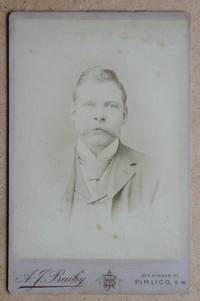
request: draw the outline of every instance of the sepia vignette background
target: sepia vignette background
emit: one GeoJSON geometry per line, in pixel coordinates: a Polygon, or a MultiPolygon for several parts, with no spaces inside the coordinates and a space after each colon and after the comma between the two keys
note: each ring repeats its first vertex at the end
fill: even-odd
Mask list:
{"type": "Polygon", "coordinates": [[[1,168],[1,205],[0,212],[1,216],[0,220],[1,248],[0,256],[1,262],[1,285],[0,300],[92,300],[169,300],[199,300],[199,269],[200,265],[199,258],[199,252],[200,248],[198,239],[200,222],[199,216],[200,216],[198,200],[199,196],[199,184],[200,173],[199,166],[200,162],[199,145],[199,120],[200,104],[198,99],[200,76],[198,72],[200,61],[199,57],[200,45],[199,29],[200,25],[198,21],[200,14],[200,3],[197,1],[164,1],[151,1],[151,3],[148,1],[70,1],[47,1],[44,3],[41,1],[1,1],[0,5],[1,37],[0,43],[3,50],[1,54],[0,68],[2,81],[1,82],[1,108],[0,112],[1,116],[1,156],[0,160],[1,168]],[[66,10],[171,10],[183,10],[191,13],[192,21],[192,56],[193,60],[192,69],[192,89],[193,93],[192,112],[192,128],[193,136],[192,140],[193,158],[193,184],[192,188],[193,192],[193,251],[192,255],[193,271],[193,275],[192,288],[190,294],[186,296],[138,296],[134,297],[110,296],[107,297],[103,296],[57,296],[20,296],[18,297],[9,295],[6,289],[6,267],[7,249],[6,245],[7,237],[7,183],[6,170],[7,162],[6,158],[7,150],[7,122],[7,66],[6,58],[7,34],[6,19],[9,12],[19,10],[44,10],[48,11],[51,10],[55,11],[66,10]]]}

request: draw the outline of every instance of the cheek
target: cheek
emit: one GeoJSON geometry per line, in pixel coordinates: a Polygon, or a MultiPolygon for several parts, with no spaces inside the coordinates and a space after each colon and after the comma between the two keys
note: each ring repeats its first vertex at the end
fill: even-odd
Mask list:
{"type": "Polygon", "coordinates": [[[83,114],[83,112],[77,111],[75,115],[74,122],[75,120],[75,126],[77,130],[81,131],[87,128],[88,126],[89,119],[87,115],[88,114],[83,114]]]}
{"type": "Polygon", "coordinates": [[[77,110],[75,115],[76,119],[81,121],[85,119],[85,115],[83,111],[79,109],[77,110]]]}
{"type": "Polygon", "coordinates": [[[77,118],[84,119],[82,120],[87,120],[88,118],[91,114],[91,110],[83,109],[77,109],[76,114],[77,118]]]}
{"type": "Polygon", "coordinates": [[[112,114],[109,119],[108,117],[107,120],[111,126],[112,126],[118,129],[123,123],[123,114],[112,114]]]}

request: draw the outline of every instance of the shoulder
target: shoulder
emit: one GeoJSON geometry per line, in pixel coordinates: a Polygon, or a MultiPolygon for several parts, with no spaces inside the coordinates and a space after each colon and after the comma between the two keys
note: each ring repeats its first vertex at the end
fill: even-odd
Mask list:
{"type": "Polygon", "coordinates": [[[119,148],[119,152],[121,157],[127,158],[131,161],[133,161],[138,164],[145,165],[151,164],[155,164],[155,159],[152,157],[144,153],[134,149],[126,145],[121,142],[120,141],[119,148]]]}
{"type": "Polygon", "coordinates": [[[135,166],[135,170],[136,170],[138,175],[142,176],[143,179],[147,179],[151,178],[153,180],[160,178],[162,172],[161,171],[162,169],[156,159],[151,156],[139,151],[132,148],[120,142],[119,150],[120,156],[125,164],[129,163],[129,166],[135,166]]]}

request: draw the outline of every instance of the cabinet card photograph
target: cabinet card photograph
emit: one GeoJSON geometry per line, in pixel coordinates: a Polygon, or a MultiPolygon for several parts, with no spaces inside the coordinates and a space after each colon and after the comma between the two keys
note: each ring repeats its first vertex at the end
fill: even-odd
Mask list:
{"type": "Polygon", "coordinates": [[[190,213],[191,207],[190,184],[190,17],[185,12],[86,12],[14,12],[9,15],[9,289],[11,293],[108,293],[112,294],[155,293],[186,293],[190,286],[190,213]]]}

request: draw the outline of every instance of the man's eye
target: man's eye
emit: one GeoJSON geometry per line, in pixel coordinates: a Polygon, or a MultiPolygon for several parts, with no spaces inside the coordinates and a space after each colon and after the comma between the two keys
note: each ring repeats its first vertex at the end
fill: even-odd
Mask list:
{"type": "Polygon", "coordinates": [[[113,108],[118,108],[118,105],[116,104],[112,104],[111,102],[110,107],[113,108]]]}
{"type": "Polygon", "coordinates": [[[95,105],[96,104],[92,101],[89,101],[85,103],[84,102],[83,106],[94,107],[95,105]]]}
{"type": "Polygon", "coordinates": [[[106,103],[105,102],[105,107],[116,108],[120,107],[118,105],[118,104],[110,102],[106,103]]]}

